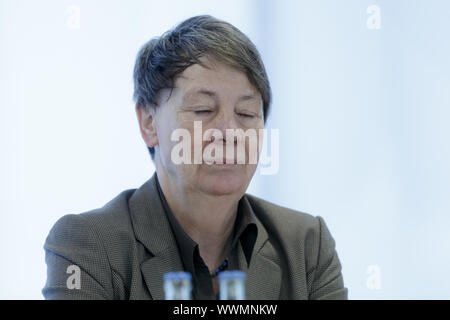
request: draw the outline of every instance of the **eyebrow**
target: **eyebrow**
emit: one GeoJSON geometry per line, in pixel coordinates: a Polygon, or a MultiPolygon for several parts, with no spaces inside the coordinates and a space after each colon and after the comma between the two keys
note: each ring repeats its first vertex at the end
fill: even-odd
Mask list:
{"type": "MultiPolygon", "coordinates": [[[[208,89],[204,88],[197,88],[199,89],[195,89],[187,91],[183,98],[183,100],[185,100],[195,95],[205,95],[212,98],[216,98],[217,97],[217,93],[208,89]]],[[[253,94],[244,94],[239,97],[238,101],[245,101],[257,98],[257,96],[253,94]]]]}

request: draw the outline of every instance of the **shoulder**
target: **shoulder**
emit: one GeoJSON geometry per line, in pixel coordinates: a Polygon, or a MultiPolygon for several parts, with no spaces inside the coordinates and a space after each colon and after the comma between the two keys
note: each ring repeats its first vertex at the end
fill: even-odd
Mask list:
{"type": "Polygon", "coordinates": [[[44,246],[47,268],[47,280],[42,292],[46,299],[111,299],[117,296],[116,288],[122,288],[124,284],[123,275],[130,275],[128,264],[132,260],[127,254],[133,247],[135,242],[129,215],[128,204],[129,197],[133,194],[134,190],[125,190],[102,207],[79,214],[67,214],[60,218],[52,227],[45,241],[44,246]],[[68,290],[67,283],[69,268],[76,267],[81,284],[80,290],[68,290]]]}
{"type": "Polygon", "coordinates": [[[291,265],[290,269],[295,270],[295,275],[304,274],[308,289],[310,299],[347,299],[347,289],[344,288],[340,262],[336,250],[336,244],[322,216],[317,216],[283,207],[251,195],[246,195],[255,214],[267,231],[271,243],[277,248],[279,253],[285,257],[284,261],[291,265]]]}
{"type": "Polygon", "coordinates": [[[281,229],[286,233],[291,230],[295,232],[313,230],[319,231],[321,217],[317,217],[311,214],[296,210],[281,206],[263,199],[257,197],[253,195],[245,194],[252,208],[256,215],[267,227],[272,228],[281,229]]]}
{"type": "Polygon", "coordinates": [[[95,227],[105,233],[131,229],[131,222],[128,201],[137,189],[129,189],[124,191],[123,191],[111,200],[101,207],[96,209],[85,212],[79,214],[79,217],[95,227]]]}
{"type": "Polygon", "coordinates": [[[121,246],[133,241],[133,231],[128,206],[128,199],[136,189],[130,189],[122,192],[102,207],[76,214],[67,214],[58,219],[49,232],[45,242],[44,248],[50,250],[61,253],[75,249],[78,251],[82,248],[87,251],[90,247],[93,250],[103,249],[102,251],[109,251],[107,247],[113,247],[118,242],[122,242],[121,246]]]}
{"type": "Polygon", "coordinates": [[[247,198],[256,216],[262,224],[267,232],[271,242],[277,245],[285,251],[295,255],[305,255],[307,267],[307,270],[313,267],[322,251],[327,253],[335,248],[335,242],[324,220],[321,216],[315,216],[311,214],[287,208],[248,194],[247,198]]]}
{"type": "Polygon", "coordinates": [[[68,214],[61,217],[54,225],[51,231],[74,231],[80,228],[93,228],[96,232],[100,229],[108,230],[126,227],[129,221],[129,217],[128,200],[135,190],[136,189],[130,189],[122,192],[100,208],[93,209],[88,211],[75,214],[68,214]]]}

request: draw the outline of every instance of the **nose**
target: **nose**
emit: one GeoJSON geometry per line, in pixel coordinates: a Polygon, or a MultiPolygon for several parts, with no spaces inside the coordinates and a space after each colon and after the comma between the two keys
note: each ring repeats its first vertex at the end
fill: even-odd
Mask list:
{"type": "Polygon", "coordinates": [[[239,124],[237,122],[233,112],[222,111],[217,117],[217,118],[214,124],[215,128],[221,132],[224,142],[227,142],[227,139],[231,139],[231,137],[227,137],[227,130],[230,130],[230,132],[233,136],[234,141],[235,143],[237,142],[236,138],[234,134],[235,130],[240,128],[239,124]]]}

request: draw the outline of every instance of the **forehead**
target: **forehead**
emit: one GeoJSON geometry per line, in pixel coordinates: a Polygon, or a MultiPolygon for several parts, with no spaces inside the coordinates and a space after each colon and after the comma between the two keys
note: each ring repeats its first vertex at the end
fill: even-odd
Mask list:
{"type": "Polygon", "coordinates": [[[211,98],[215,95],[224,95],[230,98],[243,95],[252,96],[260,96],[258,90],[253,86],[244,72],[219,61],[205,58],[201,58],[200,60],[206,65],[195,64],[188,67],[175,79],[175,86],[177,90],[186,99],[200,97],[211,98]]]}

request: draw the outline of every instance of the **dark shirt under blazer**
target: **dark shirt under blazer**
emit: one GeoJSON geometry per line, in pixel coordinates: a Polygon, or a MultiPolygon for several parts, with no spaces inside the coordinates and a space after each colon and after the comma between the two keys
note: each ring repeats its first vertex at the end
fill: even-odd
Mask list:
{"type": "MultiPolygon", "coordinates": [[[[196,300],[213,300],[218,298],[214,292],[212,280],[209,269],[200,255],[199,246],[184,230],[179,223],[168,204],[159,183],[157,175],[155,175],[156,184],[158,192],[163,208],[171,226],[171,228],[178,246],[184,270],[191,274],[193,283],[192,298],[196,300]]],[[[227,259],[229,267],[226,270],[238,270],[239,268],[237,249],[237,241],[241,241],[243,251],[247,259],[247,264],[251,263],[249,261],[257,235],[256,218],[252,210],[244,210],[242,198],[238,205],[237,214],[231,238],[231,250],[227,259]]]]}
{"type": "MultiPolygon", "coordinates": [[[[49,233],[44,245],[47,268],[47,280],[42,292],[46,299],[164,299],[163,276],[166,272],[185,270],[179,247],[158,191],[156,172],[141,188],[124,191],[101,208],[80,214],[69,214],[59,219],[49,233]],[[72,265],[78,266],[81,275],[79,288],[69,289],[67,285],[72,265]]],[[[348,291],[344,286],[340,263],[333,238],[322,218],[282,207],[245,193],[239,204],[239,211],[243,211],[245,217],[255,216],[256,232],[251,232],[257,239],[235,242],[236,268],[246,272],[246,296],[248,300],[269,299],[347,299],[348,291]]]]}

